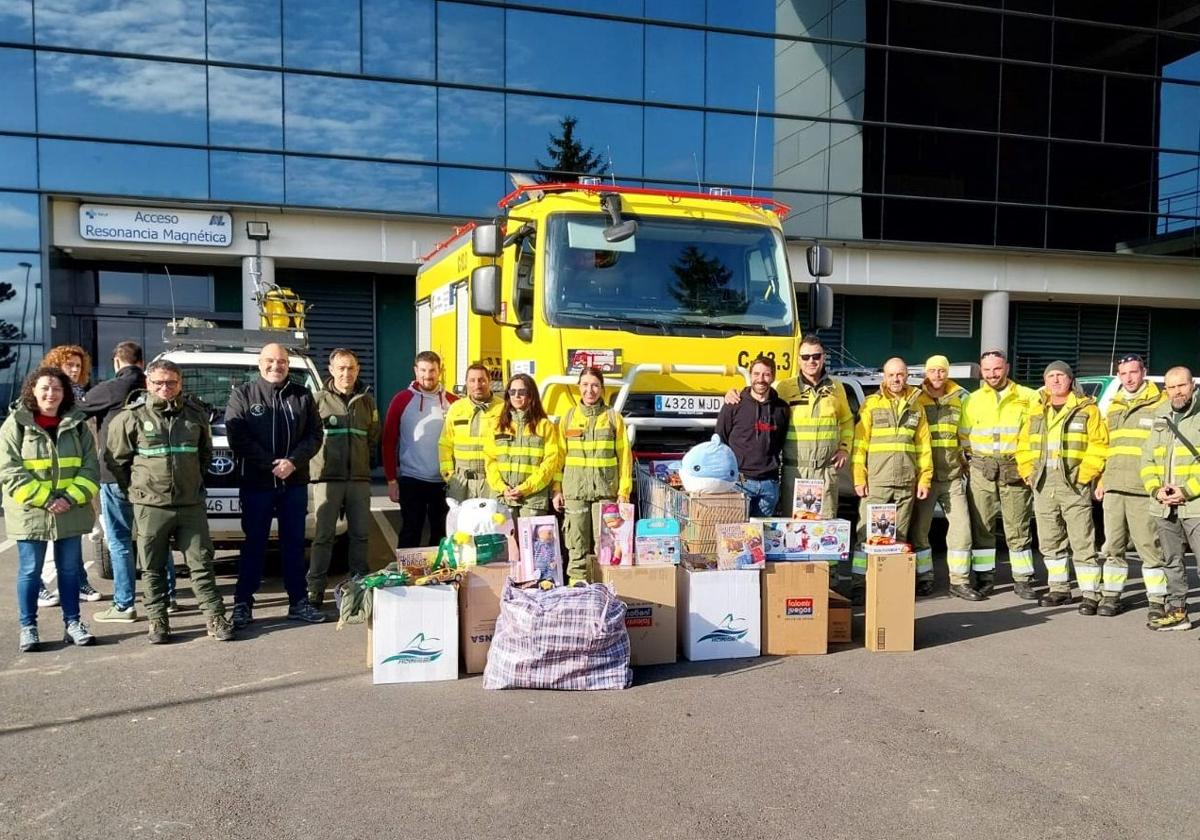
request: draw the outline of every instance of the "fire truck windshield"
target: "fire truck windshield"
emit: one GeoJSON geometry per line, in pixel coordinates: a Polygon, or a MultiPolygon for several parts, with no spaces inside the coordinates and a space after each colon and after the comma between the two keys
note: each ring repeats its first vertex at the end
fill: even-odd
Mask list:
{"type": "Polygon", "coordinates": [[[557,214],[550,217],[545,238],[545,296],[547,319],[552,325],[587,327],[625,323],[634,331],[688,335],[749,333],[786,336],[794,330],[794,294],[787,267],[784,238],[771,227],[680,218],[639,217],[636,236],[618,243],[607,243],[602,236],[609,219],[601,215],[557,214]]]}

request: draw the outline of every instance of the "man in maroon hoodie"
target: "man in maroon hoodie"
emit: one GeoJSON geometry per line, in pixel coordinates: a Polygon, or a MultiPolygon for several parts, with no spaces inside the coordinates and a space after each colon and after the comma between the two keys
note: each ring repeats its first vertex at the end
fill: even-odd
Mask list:
{"type": "Polygon", "coordinates": [[[717,419],[715,431],[722,441],[734,451],[741,476],[740,485],[749,498],[750,516],[773,517],[780,495],[780,458],[788,428],[789,407],[772,388],[776,370],[774,359],[760,356],[752,362],[750,369],[751,384],[740,393],[738,402],[723,405],[717,419]]]}
{"type": "Polygon", "coordinates": [[[398,548],[419,547],[426,521],[430,534],[427,545],[435,545],[445,536],[446,488],[439,466],[438,443],[448,405],[457,398],[443,389],[440,382],[442,369],[440,356],[431,351],[422,351],[417,355],[414,366],[414,381],[391,400],[384,423],[382,441],[382,458],[390,500],[401,505],[402,525],[398,540],[398,548]]]}

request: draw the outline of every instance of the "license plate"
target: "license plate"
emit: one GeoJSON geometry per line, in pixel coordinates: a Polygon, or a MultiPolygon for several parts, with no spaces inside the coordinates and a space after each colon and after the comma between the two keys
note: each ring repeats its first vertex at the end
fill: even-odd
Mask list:
{"type": "Polygon", "coordinates": [[[723,401],[720,396],[682,395],[661,395],[655,395],[655,412],[659,414],[706,415],[719,413],[723,401]]]}
{"type": "Polygon", "coordinates": [[[240,498],[235,496],[227,497],[209,497],[206,501],[206,509],[208,514],[227,515],[235,515],[240,514],[240,498]]]}

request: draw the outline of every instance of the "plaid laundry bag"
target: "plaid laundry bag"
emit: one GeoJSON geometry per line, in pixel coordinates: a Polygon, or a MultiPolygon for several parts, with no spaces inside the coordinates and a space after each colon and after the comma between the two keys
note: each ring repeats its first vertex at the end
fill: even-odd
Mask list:
{"type": "Polygon", "coordinates": [[[484,689],[522,688],[572,690],[622,689],[631,686],[630,645],[624,622],[626,607],[609,586],[601,584],[547,590],[517,588],[510,579],[506,584],[483,678],[484,689]]]}

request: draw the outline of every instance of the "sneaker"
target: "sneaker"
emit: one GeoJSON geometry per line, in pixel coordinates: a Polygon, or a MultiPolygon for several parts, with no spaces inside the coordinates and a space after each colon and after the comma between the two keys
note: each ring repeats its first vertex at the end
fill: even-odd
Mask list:
{"type": "Polygon", "coordinates": [[[1158,631],[1182,631],[1191,629],[1192,625],[1188,617],[1186,609],[1180,608],[1167,611],[1163,617],[1149,623],[1148,626],[1152,629],[1158,631]]]}
{"type": "Polygon", "coordinates": [[[1154,622],[1161,620],[1166,614],[1164,603],[1150,602],[1147,613],[1147,626],[1152,627],[1154,622]]]}
{"type": "Polygon", "coordinates": [[[1110,617],[1118,615],[1121,611],[1121,606],[1119,597],[1109,596],[1104,596],[1101,599],[1097,608],[1097,615],[1104,617],[1110,617]]]}
{"type": "Polygon", "coordinates": [[[321,623],[326,621],[326,615],[320,610],[314,607],[306,598],[290,606],[287,616],[289,620],[301,621],[309,623],[321,623]]]}
{"type": "Polygon", "coordinates": [[[40,587],[36,603],[40,607],[52,607],[59,606],[60,600],[58,592],[49,590],[45,587],[40,587]]]}
{"type": "Polygon", "coordinates": [[[169,615],[173,615],[182,612],[182,608],[175,598],[170,598],[166,610],[169,615]]]}
{"type": "Polygon", "coordinates": [[[95,643],[95,638],[81,621],[76,620],[67,624],[64,631],[64,643],[72,643],[78,646],[86,646],[95,643]]]}
{"type": "Polygon", "coordinates": [[[93,615],[93,621],[100,623],[132,623],[137,621],[137,617],[136,608],[132,605],[123,609],[114,603],[108,608],[93,615]]]}
{"type": "Polygon", "coordinates": [[[23,653],[34,652],[38,650],[40,646],[40,641],[37,626],[24,626],[20,628],[19,650],[23,653]]]}
{"type": "Polygon", "coordinates": [[[251,605],[247,603],[235,603],[233,607],[231,621],[234,628],[241,629],[249,625],[253,620],[251,605]]]}
{"type": "Polygon", "coordinates": [[[227,617],[223,615],[217,615],[209,618],[207,622],[207,634],[211,637],[219,641],[229,641],[233,639],[235,634],[234,627],[227,617]]]}
{"type": "Polygon", "coordinates": [[[86,582],[80,585],[80,600],[90,602],[95,602],[102,599],[102,594],[86,582]]]}
{"type": "Polygon", "coordinates": [[[149,624],[148,639],[150,644],[162,644],[168,642],[170,638],[170,630],[168,618],[159,618],[151,619],[149,624]]]}

